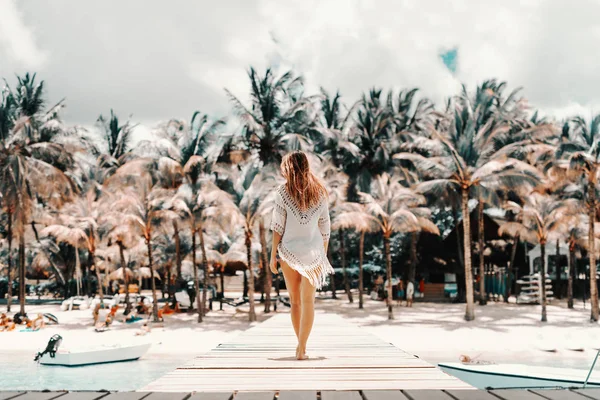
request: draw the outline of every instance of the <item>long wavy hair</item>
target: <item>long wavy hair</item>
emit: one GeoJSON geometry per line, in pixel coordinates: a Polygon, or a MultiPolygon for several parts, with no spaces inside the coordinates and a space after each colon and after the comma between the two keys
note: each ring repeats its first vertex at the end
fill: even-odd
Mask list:
{"type": "Polygon", "coordinates": [[[311,172],[307,156],[303,151],[294,151],[284,156],[281,165],[281,171],[283,176],[286,180],[286,188],[288,193],[292,198],[300,209],[304,210],[309,209],[319,204],[323,197],[327,197],[327,191],[325,187],[317,177],[311,172]]]}

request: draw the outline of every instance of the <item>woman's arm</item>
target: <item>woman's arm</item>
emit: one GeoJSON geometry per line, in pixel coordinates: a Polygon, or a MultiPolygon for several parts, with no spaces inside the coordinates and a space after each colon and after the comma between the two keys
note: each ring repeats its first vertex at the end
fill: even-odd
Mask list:
{"type": "Polygon", "coordinates": [[[271,221],[271,225],[270,227],[273,233],[272,246],[270,265],[270,269],[272,273],[276,274],[278,273],[277,266],[277,250],[285,231],[287,216],[287,212],[282,199],[279,193],[276,193],[274,206],[271,221]]]}
{"type": "Polygon", "coordinates": [[[278,246],[281,240],[282,236],[279,232],[275,231],[273,231],[272,247],[270,263],[270,269],[273,274],[277,274],[278,273],[277,266],[277,262],[276,260],[277,256],[277,252],[278,246]]]}

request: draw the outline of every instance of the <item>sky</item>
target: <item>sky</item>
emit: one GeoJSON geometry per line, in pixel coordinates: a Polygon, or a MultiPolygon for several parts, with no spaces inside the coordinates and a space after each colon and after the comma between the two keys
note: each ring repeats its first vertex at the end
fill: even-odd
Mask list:
{"type": "Polygon", "coordinates": [[[397,89],[419,87],[422,94],[438,103],[458,92],[462,83],[471,88],[489,77],[507,81],[510,88],[524,87],[522,92],[533,108],[560,118],[576,114],[586,116],[600,112],[600,17],[600,0],[579,0],[571,2],[559,0],[288,0],[284,1],[266,0],[193,1],[127,0],[80,1],[64,0],[0,0],[0,75],[13,84],[16,76],[30,70],[46,81],[50,103],[66,98],[65,122],[91,126],[100,114],[108,115],[111,108],[123,119],[130,115],[133,121],[148,126],[170,118],[190,119],[195,109],[219,117],[230,114],[231,108],[224,90],[228,89],[243,101],[247,101],[249,89],[247,70],[251,65],[263,72],[268,65],[280,72],[292,69],[306,78],[308,94],[317,92],[321,86],[332,92],[339,89],[347,103],[352,103],[373,86],[397,89]]]}

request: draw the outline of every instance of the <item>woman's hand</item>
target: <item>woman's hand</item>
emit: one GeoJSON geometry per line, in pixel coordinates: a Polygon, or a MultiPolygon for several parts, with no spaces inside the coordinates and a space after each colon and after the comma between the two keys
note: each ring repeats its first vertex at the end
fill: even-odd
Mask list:
{"type": "Polygon", "coordinates": [[[273,274],[278,274],[277,263],[276,256],[274,255],[271,256],[270,265],[270,269],[273,274]]]}

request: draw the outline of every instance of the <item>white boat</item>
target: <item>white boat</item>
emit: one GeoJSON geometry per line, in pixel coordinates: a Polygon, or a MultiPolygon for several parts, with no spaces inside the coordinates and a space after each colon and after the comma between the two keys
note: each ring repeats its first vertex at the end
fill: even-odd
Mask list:
{"type": "Polygon", "coordinates": [[[44,365],[79,366],[137,360],[147,352],[152,343],[143,342],[145,343],[118,345],[107,345],[91,348],[87,348],[68,351],[59,349],[52,358],[50,353],[43,354],[38,361],[44,365]]]}
{"type": "MultiPolygon", "coordinates": [[[[567,388],[583,386],[589,370],[533,366],[518,364],[483,364],[441,363],[437,364],[443,371],[464,381],[480,389],[528,388],[567,388]]],[[[593,371],[586,386],[600,388],[600,372],[593,371]]]]}

